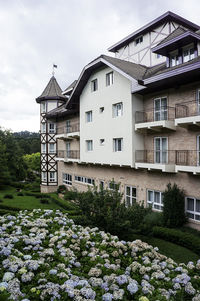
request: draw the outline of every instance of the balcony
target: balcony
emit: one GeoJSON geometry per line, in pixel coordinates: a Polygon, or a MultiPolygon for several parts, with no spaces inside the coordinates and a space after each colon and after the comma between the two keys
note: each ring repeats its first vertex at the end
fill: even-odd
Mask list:
{"type": "Polygon", "coordinates": [[[57,152],[57,156],[56,160],[58,161],[69,162],[80,162],[80,151],[78,150],[72,150],[68,151],[60,150],[57,152]]]}
{"type": "Polygon", "coordinates": [[[70,126],[60,127],[57,128],[57,133],[56,138],[59,139],[72,139],[77,138],[77,140],[80,136],[80,127],[79,123],[75,123],[70,126]]]}
{"type": "Polygon", "coordinates": [[[176,104],[175,117],[175,125],[178,126],[185,128],[190,128],[188,129],[200,130],[200,100],[198,100],[187,102],[180,104],[176,104]]]}
{"type": "Polygon", "coordinates": [[[137,169],[142,168],[140,169],[155,170],[160,170],[163,172],[167,172],[171,173],[175,172],[175,160],[176,152],[172,150],[164,151],[143,150],[136,150],[135,157],[135,168],[137,169]]]}
{"type": "Polygon", "coordinates": [[[200,175],[200,150],[179,150],[177,151],[176,152],[176,169],[175,167],[176,172],[180,172],[179,171],[192,173],[195,175],[200,175]]]}
{"type": "Polygon", "coordinates": [[[157,111],[154,109],[147,110],[143,111],[136,111],[135,114],[135,131],[139,132],[140,133],[147,133],[162,132],[175,131],[176,129],[174,120],[175,118],[175,108],[166,106],[165,107],[161,107],[161,109],[157,111]]]}

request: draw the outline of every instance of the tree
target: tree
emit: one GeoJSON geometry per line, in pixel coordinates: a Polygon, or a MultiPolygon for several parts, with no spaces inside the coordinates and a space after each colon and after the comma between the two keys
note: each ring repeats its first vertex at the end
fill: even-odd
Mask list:
{"type": "Polygon", "coordinates": [[[23,156],[24,159],[26,164],[30,170],[38,172],[40,171],[40,153],[38,152],[36,153],[28,154],[23,156]]]}
{"type": "Polygon", "coordinates": [[[163,196],[163,205],[164,203],[163,212],[163,221],[165,226],[170,227],[179,227],[183,225],[186,221],[185,208],[185,195],[183,189],[179,188],[174,182],[173,186],[169,183],[166,190],[164,191],[163,196]]]}

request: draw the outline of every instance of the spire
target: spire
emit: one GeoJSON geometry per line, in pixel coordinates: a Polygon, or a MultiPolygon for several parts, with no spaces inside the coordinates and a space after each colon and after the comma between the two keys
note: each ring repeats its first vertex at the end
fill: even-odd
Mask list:
{"type": "Polygon", "coordinates": [[[36,102],[39,103],[43,100],[59,100],[66,101],[67,99],[62,93],[62,91],[54,76],[52,76],[46,87],[40,96],[36,98],[36,102]]]}

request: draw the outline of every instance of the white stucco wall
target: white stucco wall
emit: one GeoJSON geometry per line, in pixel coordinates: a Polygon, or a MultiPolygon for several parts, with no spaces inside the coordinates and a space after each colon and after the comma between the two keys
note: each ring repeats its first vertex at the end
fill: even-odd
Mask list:
{"type": "Polygon", "coordinates": [[[99,163],[104,164],[123,165],[134,166],[134,156],[132,148],[135,134],[133,125],[131,83],[129,80],[114,70],[114,83],[110,86],[106,86],[106,73],[113,71],[108,66],[92,74],[82,92],[80,99],[80,160],[83,162],[99,163]],[[123,102],[123,116],[113,117],[113,104],[118,103],[123,102]],[[123,150],[119,152],[114,152],[113,147],[113,138],[123,138],[123,150]],[[98,80],[98,90],[94,92],[91,92],[91,81],[97,78],[98,80]],[[85,112],[92,110],[93,122],[86,123],[85,112]],[[86,140],[93,140],[93,151],[86,151],[86,140]],[[105,142],[103,146],[100,145],[100,139],[105,139],[105,142]],[[104,112],[100,113],[100,107],[104,107],[104,112]]]}

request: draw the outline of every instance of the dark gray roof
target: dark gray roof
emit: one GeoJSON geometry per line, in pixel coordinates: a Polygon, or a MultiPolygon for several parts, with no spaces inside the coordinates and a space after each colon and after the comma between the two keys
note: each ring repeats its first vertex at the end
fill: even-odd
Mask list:
{"type": "Polygon", "coordinates": [[[36,98],[36,100],[38,103],[43,100],[55,99],[58,100],[66,101],[67,99],[62,93],[62,91],[54,76],[52,76],[46,87],[40,96],[36,98]]]}
{"type": "Polygon", "coordinates": [[[68,91],[68,90],[72,90],[75,86],[77,82],[77,80],[75,80],[62,92],[64,93],[68,91]]]}
{"type": "Polygon", "coordinates": [[[52,110],[46,114],[46,118],[49,119],[55,119],[61,117],[68,116],[66,115],[71,115],[77,113],[78,110],[72,109],[71,110],[67,109],[66,108],[65,104],[62,105],[52,110]]]}
{"type": "Polygon", "coordinates": [[[180,26],[176,29],[165,38],[159,43],[156,45],[159,46],[165,43],[166,42],[167,42],[182,34],[186,32],[187,30],[180,26]]]}

